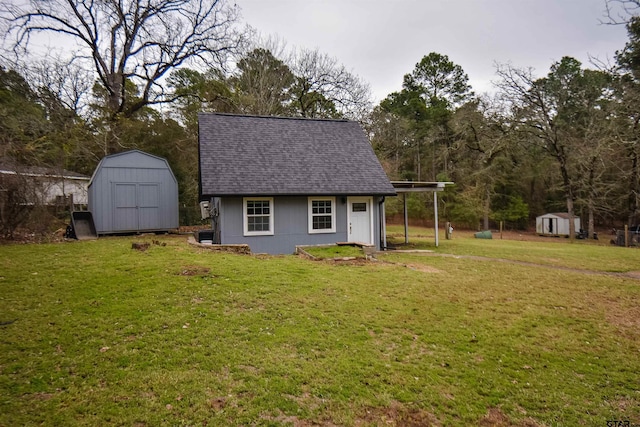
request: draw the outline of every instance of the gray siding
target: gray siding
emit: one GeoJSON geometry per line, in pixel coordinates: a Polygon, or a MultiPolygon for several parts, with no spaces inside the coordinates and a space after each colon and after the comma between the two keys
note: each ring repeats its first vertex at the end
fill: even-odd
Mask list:
{"type": "MultiPolygon", "coordinates": [[[[220,208],[221,244],[248,244],[254,253],[286,254],[294,253],[296,245],[310,245],[331,244],[348,240],[347,227],[347,205],[340,196],[336,196],[336,233],[308,234],[308,197],[281,197],[274,197],[273,209],[274,221],[274,236],[243,236],[243,197],[227,197],[221,199],[220,208]]],[[[374,243],[379,247],[380,240],[378,198],[373,198],[374,243]]]]}
{"type": "Polygon", "coordinates": [[[178,191],[177,182],[165,159],[137,151],[133,151],[106,157],[101,161],[92,178],[88,191],[88,207],[92,214],[98,234],[150,231],[166,231],[179,228],[178,209],[178,191]]]}

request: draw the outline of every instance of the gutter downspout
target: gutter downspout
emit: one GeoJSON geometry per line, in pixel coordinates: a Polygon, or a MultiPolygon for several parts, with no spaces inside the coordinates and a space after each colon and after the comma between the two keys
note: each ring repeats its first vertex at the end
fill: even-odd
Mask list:
{"type": "Polygon", "coordinates": [[[387,250],[386,225],[385,204],[385,196],[382,196],[379,202],[379,208],[380,230],[380,240],[381,250],[387,250]]]}

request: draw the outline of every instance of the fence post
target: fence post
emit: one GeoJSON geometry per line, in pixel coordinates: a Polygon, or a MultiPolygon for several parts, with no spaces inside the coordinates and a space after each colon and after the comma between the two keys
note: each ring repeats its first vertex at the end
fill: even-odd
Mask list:
{"type": "Polygon", "coordinates": [[[625,247],[629,247],[629,226],[626,224],[625,223],[624,230],[624,235],[625,243],[625,247]]]}

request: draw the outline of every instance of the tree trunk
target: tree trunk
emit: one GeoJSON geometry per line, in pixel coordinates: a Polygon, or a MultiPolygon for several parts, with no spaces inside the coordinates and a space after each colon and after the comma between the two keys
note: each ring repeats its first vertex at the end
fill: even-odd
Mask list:
{"type": "Polygon", "coordinates": [[[485,191],[485,195],[483,219],[483,230],[488,230],[489,228],[489,223],[490,201],[490,188],[487,184],[485,191]]]}
{"type": "Polygon", "coordinates": [[[588,234],[587,238],[595,238],[594,213],[594,206],[593,199],[590,197],[587,204],[588,213],[588,234]]]}
{"type": "Polygon", "coordinates": [[[122,100],[124,85],[122,75],[118,73],[115,73],[107,75],[108,84],[107,91],[107,103],[112,120],[121,112],[122,104],[122,100]]]}
{"type": "Polygon", "coordinates": [[[628,210],[628,222],[629,226],[635,225],[637,220],[636,216],[638,211],[638,186],[640,171],[639,173],[638,157],[637,153],[633,147],[630,151],[631,163],[631,172],[629,180],[628,210]]]}
{"type": "Polygon", "coordinates": [[[569,217],[569,239],[573,241],[574,239],[575,241],[575,234],[576,232],[575,228],[574,215],[574,208],[573,197],[569,194],[568,194],[566,199],[568,215],[569,217]]]}
{"type": "Polygon", "coordinates": [[[567,211],[569,218],[569,239],[573,241],[575,238],[576,229],[575,231],[574,212],[574,199],[573,188],[567,166],[567,162],[566,158],[563,154],[562,150],[555,150],[559,153],[556,157],[559,162],[560,169],[563,182],[563,187],[566,199],[567,211]]]}
{"type": "Polygon", "coordinates": [[[421,181],[421,161],[420,144],[420,140],[418,140],[417,145],[417,181],[421,181]]]}
{"type": "Polygon", "coordinates": [[[589,176],[587,184],[588,194],[587,207],[588,213],[587,211],[588,218],[587,239],[591,238],[595,238],[594,213],[594,201],[596,197],[595,186],[595,170],[597,162],[598,157],[592,157],[591,162],[590,160],[589,176]]]}

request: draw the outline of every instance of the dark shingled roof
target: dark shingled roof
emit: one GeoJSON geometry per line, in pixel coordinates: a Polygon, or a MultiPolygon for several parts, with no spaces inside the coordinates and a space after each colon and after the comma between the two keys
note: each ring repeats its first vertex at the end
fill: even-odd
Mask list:
{"type": "Polygon", "coordinates": [[[243,196],[276,195],[396,195],[395,191],[379,162],[366,136],[358,123],[349,121],[231,115],[202,112],[199,116],[199,142],[201,195],[209,196],[239,195],[243,196]]]}

